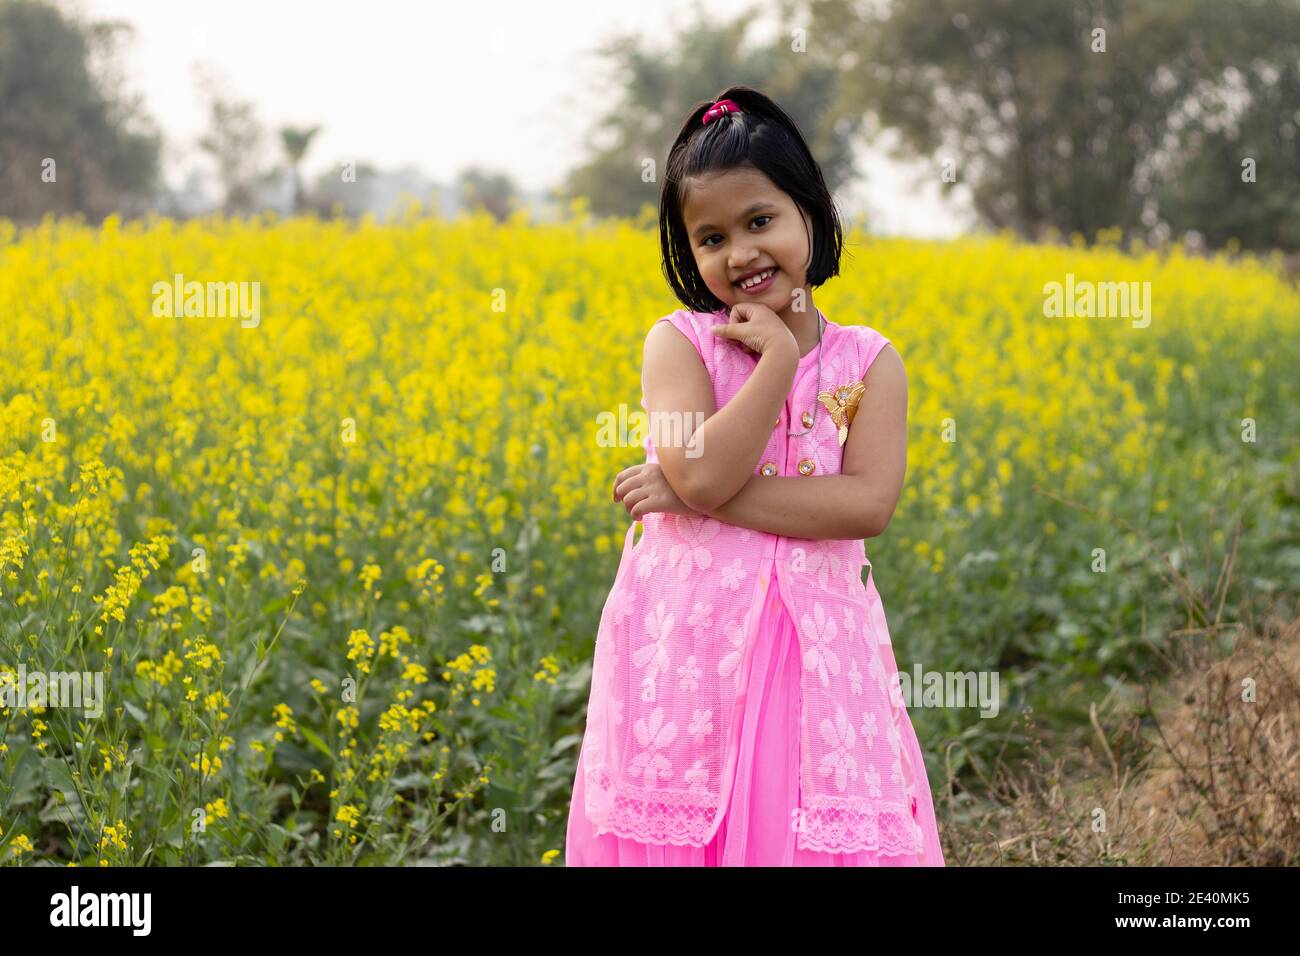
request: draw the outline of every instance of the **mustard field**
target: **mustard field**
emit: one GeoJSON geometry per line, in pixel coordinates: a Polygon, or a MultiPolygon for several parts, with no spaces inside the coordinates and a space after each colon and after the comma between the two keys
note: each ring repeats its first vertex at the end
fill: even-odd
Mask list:
{"type": "MultiPolygon", "coordinates": [[[[295,219],[55,223],[24,231],[0,222],[0,695],[0,861],[25,864],[559,864],[597,624],[629,519],[610,494],[614,474],[644,459],[637,444],[599,442],[600,415],[640,409],[640,350],[650,324],[677,308],[660,273],[657,233],[648,222],[440,220],[415,213],[389,224],[295,219]]],[[[902,354],[910,387],[907,485],[888,530],[866,543],[902,669],[1000,672],[1001,717],[951,707],[912,712],[935,781],[979,769],[1006,740],[1007,720],[1030,705],[1040,721],[1068,729],[1114,684],[1146,680],[1171,632],[1237,616],[1249,600],[1293,600],[1300,588],[1300,296],[1276,263],[1077,243],[1033,247],[1000,236],[936,243],[851,233],[840,273],[814,295],[832,322],[878,328],[902,354]],[[1217,604],[1208,600],[1231,552],[1234,580],[1217,604]],[[1167,584],[1166,560],[1201,589],[1189,594],[1167,584]]]]}

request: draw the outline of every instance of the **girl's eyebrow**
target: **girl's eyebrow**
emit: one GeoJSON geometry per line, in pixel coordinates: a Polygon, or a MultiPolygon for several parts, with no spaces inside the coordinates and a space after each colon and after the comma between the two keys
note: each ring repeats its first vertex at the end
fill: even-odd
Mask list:
{"type": "MultiPolygon", "coordinates": [[[[746,220],[756,212],[766,208],[776,208],[773,203],[766,201],[757,201],[741,212],[737,218],[737,222],[746,220]]],[[[702,233],[709,230],[713,230],[719,228],[711,224],[702,224],[695,229],[692,234],[694,238],[699,238],[702,233]]]]}

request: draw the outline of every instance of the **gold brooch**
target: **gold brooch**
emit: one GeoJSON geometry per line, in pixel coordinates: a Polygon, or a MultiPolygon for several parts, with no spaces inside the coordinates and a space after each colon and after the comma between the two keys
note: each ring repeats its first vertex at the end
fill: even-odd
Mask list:
{"type": "Polygon", "coordinates": [[[838,445],[843,446],[847,438],[848,428],[854,418],[861,397],[866,391],[866,384],[860,380],[840,386],[833,391],[820,392],[818,398],[827,409],[838,428],[838,445]]]}

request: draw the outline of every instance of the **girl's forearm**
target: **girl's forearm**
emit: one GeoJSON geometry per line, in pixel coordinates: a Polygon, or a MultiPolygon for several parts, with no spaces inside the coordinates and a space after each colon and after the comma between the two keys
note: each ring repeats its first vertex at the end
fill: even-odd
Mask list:
{"type": "Polygon", "coordinates": [[[864,539],[879,534],[877,516],[859,476],[838,475],[774,477],[753,475],[731,499],[704,513],[721,521],[753,530],[785,536],[819,540],[828,539],[864,539]]]}
{"type": "Polygon", "coordinates": [[[707,419],[695,433],[701,451],[693,457],[689,451],[686,456],[687,467],[686,494],[678,496],[695,510],[703,511],[718,506],[737,495],[753,472],[767,444],[790,389],[798,363],[798,348],[791,344],[789,348],[779,347],[764,353],[750,377],[735,395],[720,409],[707,419]]]}

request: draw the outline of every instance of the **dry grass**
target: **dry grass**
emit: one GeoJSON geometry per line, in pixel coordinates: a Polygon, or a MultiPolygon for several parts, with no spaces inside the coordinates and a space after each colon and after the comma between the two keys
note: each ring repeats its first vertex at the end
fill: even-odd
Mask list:
{"type": "Polygon", "coordinates": [[[1029,712],[1021,716],[1030,757],[1011,768],[999,757],[990,776],[979,775],[979,788],[956,794],[952,779],[937,804],[948,865],[1142,865],[1149,866],[1298,865],[1300,861],[1300,623],[1295,607],[1273,605],[1257,618],[1248,610],[1243,625],[1227,625],[1220,621],[1236,543],[1210,594],[1203,594],[1173,568],[1169,577],[1192,609],[1218,609],[1199,618],[1206,624],[1176,632],[1164,681],[1138,688],[1120,685],[1090,709],[1092,730],[1088,740],[1040,731],[1029,712]]]}

